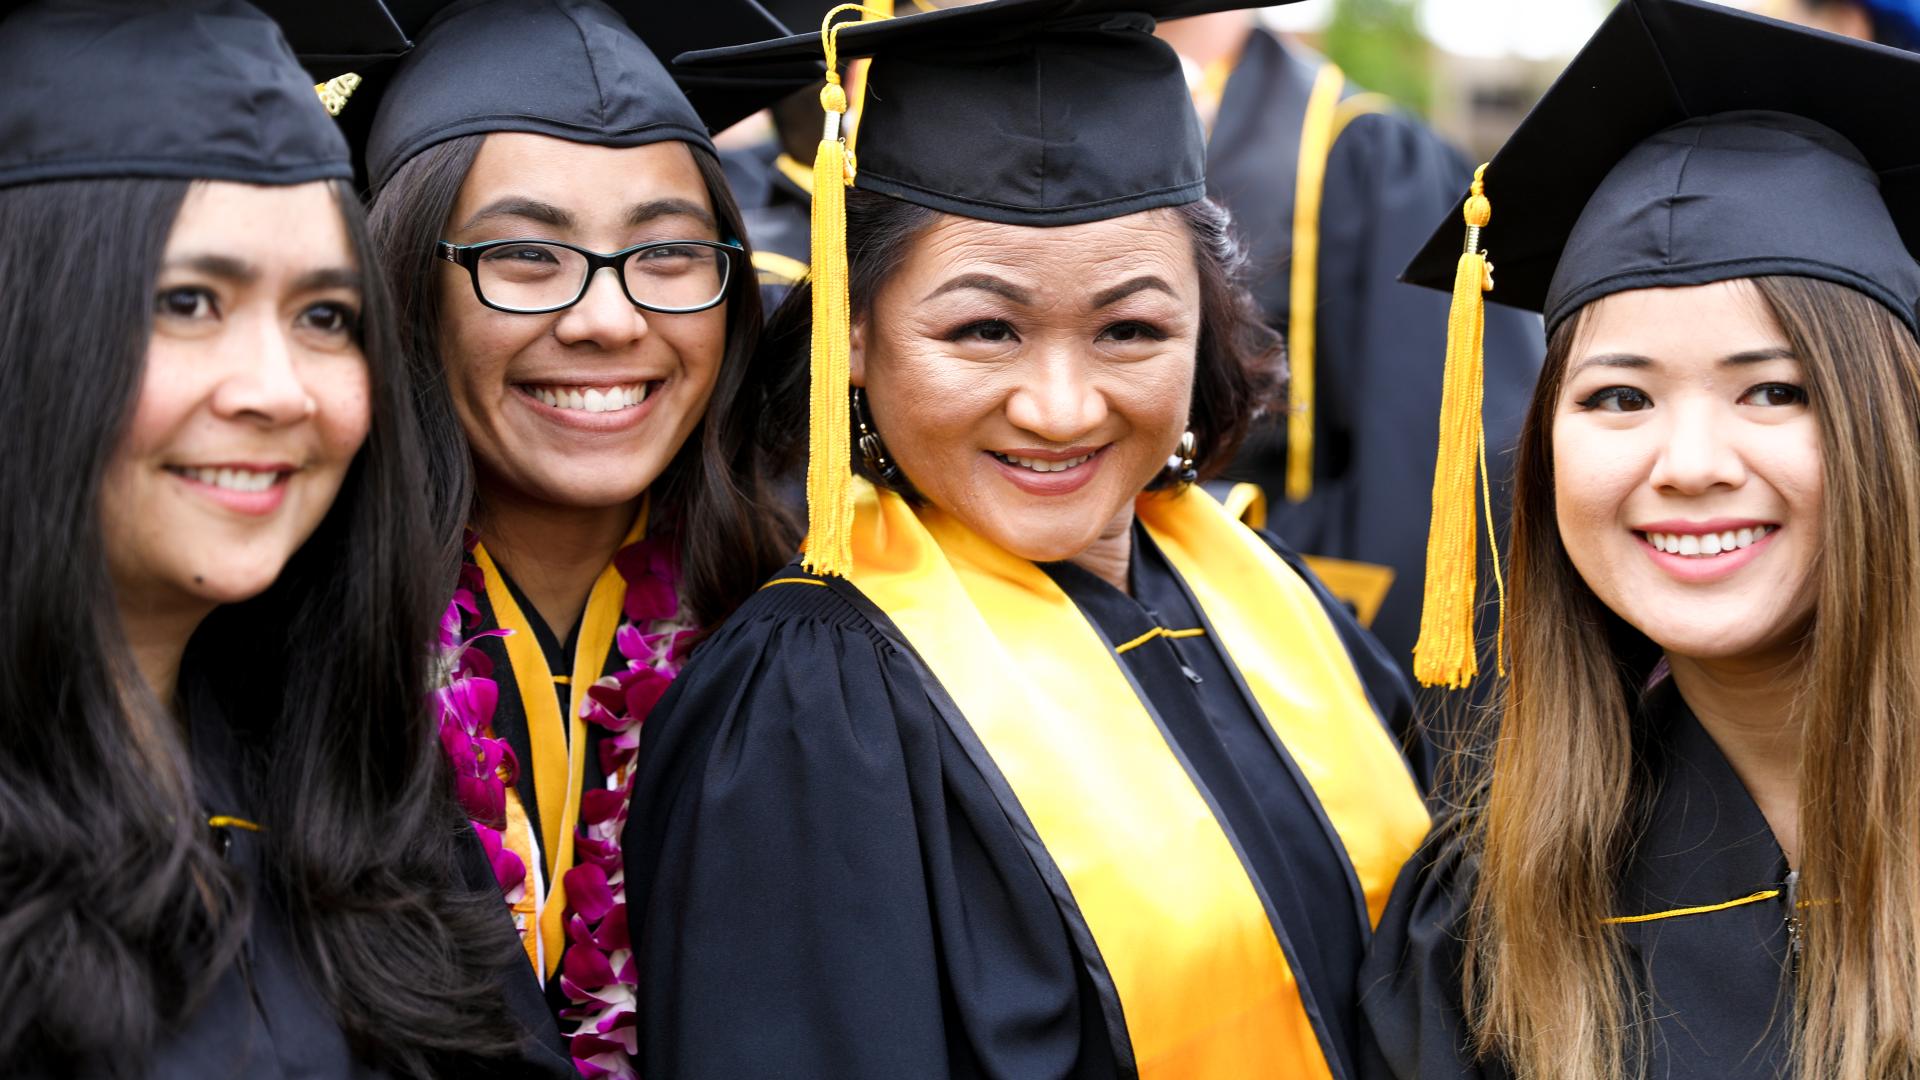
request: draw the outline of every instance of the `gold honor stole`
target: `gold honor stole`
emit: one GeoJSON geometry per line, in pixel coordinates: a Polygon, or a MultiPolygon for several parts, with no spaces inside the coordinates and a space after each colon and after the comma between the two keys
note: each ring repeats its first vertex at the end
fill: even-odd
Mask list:
{"type": "MultiPolygon", "coordinates": [[[[533,761],[520,763],[532,770],[545,852],[538,852],[518,792],[510,784],[506,791],[508,825],[502,840],[521,857],[528,870],[526,897],[512,909],[525,928],[523,944],[537,977],[544,983],[556,972],[566,943],[564,874],[573,867],[575,839],[583,793],[588,738],[579,709],[588,689],[601,677],[623,613],[627,584],[611,560],[595,581],[583,614],[569,681],[569,714],[562,718],[554,688],[563,678],[553,673],[530,623],[483,544],[477,544],[473,555],[484,575],[488,601],[497,627],[513,631],[503,641],[529,730],[533,761]]],[[[620,548],[644,538],[648,513],[645,503],[620,548]]]]}
{"type": "MultiPolygon", "coordinates": [[[[1140,1078],[1330,1077],[1330,1067],[1265,907],[1221,822],[1142,702],[1112,648],[1042,569],[989,543],[937,509],[915,512],[898,496],[857,480],[852,584],[894,622],[957,706],[1024,812],[1071,895],[1062,905],[1078,909],[1112,984],[1140,1078]]],[[[1371,706],[1337,633],[1310,587],[1252,531],[1240,526],[1201,488],[1140,497],[1138,514],[1194,595],[1263,713],[1311,786],[1340,838],[1376,921],[1399,870],[1425,836],[1429,819],[1407,768],[1371,706]]]]}

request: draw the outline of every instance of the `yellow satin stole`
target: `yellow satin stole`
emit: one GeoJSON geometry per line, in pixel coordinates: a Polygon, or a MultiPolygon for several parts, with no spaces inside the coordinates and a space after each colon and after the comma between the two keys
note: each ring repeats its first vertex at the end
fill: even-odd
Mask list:
{"type": "MultiPolygon", "coordinates": [[[[1038,567],[993,546],[938,509],[916,512],[897,496],[858,481],[852,583],[899,627],[952,699],[1008,784],[1068,886],[1116,991],[1138,1072],[1143,1079],[1330,1076],[1325,1056],[1265,907],[1220,822],[1138,697],[1113,651],[1065,593],[1038,567]]],[[[1400,867],[1425,836],[1429,820],[1409,772],[1373,710],[1332,623],[1304,580],[1201,489],[1140,497],[1139,517],[1196,597],[1265,716],[1307,779],[1344,844],[1376,921],[1400,867]]]]}
{"type": "MultiPolygon", "coordinates": [[[[623,612],[627,583],[612,562],[603,569],[590,592],[577,639],[570,678],[552,673],[533,629],[484,545],[474,547],[474,557],[485,577],[487,598],[497,627],[514,631],[503,640],[529,730],[533,761],[521,761],[521,768],[532,770],[545,852],[537,850],[523,804],[513,786],[506,790],[508,826],[502,839],[528,867],[526,896],[513,908],[517,923],[525,928],[523,943],[534,971],[543,983],[556,972],[565,946],[565,873],[574,865],[574,847],[585,779],[586,724],[579,709],[588,689],[602,676],[623,612]],[[569,687],[569,711],[563,718],[553,686],[562,682],[569,687]]],[[[644,538],[648,513],[644,501],[641,511],[620,548],[644,538]]]]}

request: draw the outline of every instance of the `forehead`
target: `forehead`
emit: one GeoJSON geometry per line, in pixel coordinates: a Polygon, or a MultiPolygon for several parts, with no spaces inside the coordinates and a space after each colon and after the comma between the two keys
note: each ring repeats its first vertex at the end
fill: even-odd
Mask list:
{"type": "Polygon", "coordinates": [[[296,185],[258,185],[224,181],[202,181],[191,184],[168,236],[167,256],[214,254],[236,258],[267,272],[277,266],[300,272],[318,266],[353,265],[357,262],[332,182],[318,181],[296,185]]]}
{"type": "Polygon", "coordinates": [[[1121,274],[1149,273],[1164,276],[1176,284],[1192,281],[1195,266],[1191,235],[1181,218],[1173,210],[1157,209],[1100,221],[1056,227],[1013,225],[942,215],[915,239],[903,268],[907,273],[932,274],[986,270],[1048,286],[1065,288],[1084,283],[1092,276],[1105,280],[1121,274]]]}
{"type": "Polygon", "coordinates": [[[1582,311],[1572,354],[1573,360],[1600,354],[1625,354],[1670,361],[1715,360],[1732,355],[1788,345],[1785,334],[1754,284],[1746,280],[1731,280],[1698,286],[1628,290],[1595,300],[1582,311]]]}
{"type": "Polygon", "coordinates": [[[635,204],[670,198],[687,200],[711,212],[712,202],[690,147],[676,140],[631,147],[610,147],[585,144],[533,133],[501,132],[487,135],[464,182],[454,208],[454,223],[497,199],[509,196],[533,200],[566,210],[585,222],[600,217],[622,217],[635,204]]]}

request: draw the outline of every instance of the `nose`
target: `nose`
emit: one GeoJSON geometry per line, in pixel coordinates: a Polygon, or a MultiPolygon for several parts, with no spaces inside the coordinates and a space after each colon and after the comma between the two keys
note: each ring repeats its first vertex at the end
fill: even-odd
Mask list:
{"type": "Polygon", "coordinates": [[[296,423],[312,415],[317,406],[299,371],[297,347],[287,327],[274,318],[262,317],[258,333],[235,336],[230,372],[214,391],[212,408],[219,417],[275,427],[296,423]]]}
{"type": "Polygon", "coordinates": [[[617,272],[611,267],[601,267],[592,274],[585,294],[578,303],[563,311],[554,329],[555,337],[565,344],[587,344],[610,350],[629,346],[649,332],[645,314],[629,300],[617,272]]]}
{"type": "Polygon", "coordinates": [[[1092,380],[1092,365],[1070,348],[1057,348],[1037,354],[1025,367],[1022,378],[1007,401],[1006,410],[1008,418],[1015,426],[1046,441],[1058,444],[1073,444],[1105,420],[1108,410],[1106,398],[1092,380]]]}
{"type": "Polygon", "coordinates": [[[1671,417],[1649,479],[1656,489],[1679,494],[1702,494],[1718,488],[1735,488],[1744,483],[1747,473],[1745,460],[1733,438],[1733,421],[1708,404],[1692,407],[1678,406],[1671,417]]]}

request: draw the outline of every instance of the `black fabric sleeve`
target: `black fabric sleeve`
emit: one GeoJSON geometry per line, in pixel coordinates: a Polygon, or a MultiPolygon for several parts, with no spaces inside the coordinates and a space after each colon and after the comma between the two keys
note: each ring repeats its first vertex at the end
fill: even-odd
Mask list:
{"type": "Polygon", "coordinates": [[[1462,992],[1463,932],[1477,863],[1466,853],[1456,819],[1441,823],[1400,874],[1360,972],[1362,1027],[1361,1080],[1508,1080],[1509,1073],[1499,1061],[1475,1061],[1462,992]]]}

